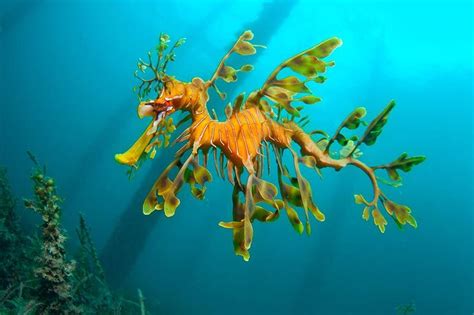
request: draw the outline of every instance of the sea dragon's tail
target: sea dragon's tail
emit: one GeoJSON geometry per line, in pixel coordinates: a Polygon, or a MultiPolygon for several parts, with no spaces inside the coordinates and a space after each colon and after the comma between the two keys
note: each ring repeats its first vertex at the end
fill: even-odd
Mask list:
{"type": "MultiPolygon", "coordinates": [[[[370,179],[373,189],[373,197],[371,201],[367,201],[362,195],[355,195],[355,203],[364,205],[363,218],[368,221],[371,212],[375,223],[383,234],[387,223],[379,208],[379,201],[388,213],[400,227],[407,223],[416,228],[417,224],[411,213],[411,209],[406,206],[397,204],[387,198],[380,188],[379,181],[397,187],[401,185],[401,178],[397,171],[409,172],[413,166],[425,161],[425,156],[408,157],[405,152],[391,163],[375,166],[368,166],[356,157],[360,154],[358,149],[361,144],[370,145],[374,144],[388,118],[389,114],[395,105],[395,101],[391,101],[379,115],[374,118],[360,138],[354,136],[348,139],[341,133],[344,129],[356,129],[361,123],[367,111],[362,107],[357,108],[344,120],[331,138],[325,137],[318,141],[314,141],[310,134],[306,133],[293,121],[284,122],[285,129],[291,130],[291,138],[300,148],[302,157],[298,157],[292,150],[296,162],[302,162],[306,165],[317,169],[329,167],[339,170],[349,165],[354,166],[363,171],[370,179]],[[375,171],[384,168],[392,181],[381,179],[375,175],[375,171]],[[336,141],[343,147],[337,154],[330,151],[331,146],[336,141]]],[[[297,173],[297,177],[302,176],[297,173]]]]}

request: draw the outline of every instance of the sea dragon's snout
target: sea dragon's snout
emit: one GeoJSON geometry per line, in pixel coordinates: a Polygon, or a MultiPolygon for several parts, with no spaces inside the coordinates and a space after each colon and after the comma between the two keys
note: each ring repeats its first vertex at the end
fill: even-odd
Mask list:
{"type": "Polygon", "coordinates": [[[142,118],[149,116],[153,117],[153,119],[146,129],[139,138],[126,152],[114,155],[117,162],[131,166],[135,166],[142,155],[146,151],[153,139],[157,134],[157,130],[167,116],[175,112],[176,108],[173,103],[174,101],[182,98],[182,95],[171,97],[160,97],[155,100],[151,100],[142,102],[138,105],[137,112],[139,117],[142,118]]]}
{"type": "Polygon", "coordinates": [[[148,101],[146,102],[141,102],[138,107],[137,110],[138,115],[140,119],[141,119],[147,116],[153,116],[155,113],[155,109],[154,107],[155,101],[148,101]]]}

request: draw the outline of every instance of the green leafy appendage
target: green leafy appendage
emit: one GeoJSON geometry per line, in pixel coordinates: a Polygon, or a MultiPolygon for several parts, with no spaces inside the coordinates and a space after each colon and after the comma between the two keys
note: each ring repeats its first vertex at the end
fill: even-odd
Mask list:
{"type": "Polygon", "coordinates": [[[155,58],[150,50],[147,54],[148,62],[140,58],[137,63],[137,69],[134,73],[135,77],[140,80],[140,83],[134,87],[134,90],[137,94],[139,101],[145,100],[152,91],[158,96],[163,86],[163,81],[166,76],[166,69],[169,62],[174,61],[176,56],[174,52],[175,48],[182,46],[185,42],[185,38],[182,38],[176,41],[172,47],[168,50],[170,39],[169,35],[162,33],[159,37],[159,42],[155,49],[156,58],[155,58]],[[150,78],[144,78],[140,76],[148,73],[152,73],[150,78]]]}

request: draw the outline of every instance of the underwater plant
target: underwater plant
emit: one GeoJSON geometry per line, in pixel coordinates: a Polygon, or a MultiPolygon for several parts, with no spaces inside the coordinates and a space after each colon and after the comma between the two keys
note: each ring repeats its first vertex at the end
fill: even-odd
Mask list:
{"type": "Polygon", "coordinates": [[[39,280],[38,288],[36,290],[36,300],[41,303],[38,307],[38,313],[42,314],[61,313],[77,313],[78,311],[73,304],[72,287],[72,273],[75,263],[74,261],[69,262],[66,257],[66,251],[64,245],[66,237],[60,227],[61,209],[60,204],[62,200],[57,194],[55,180],[47,176],[45,168],[40,166],[36,159],[32,154],[28,152],[35,166],[32,176],[34,196],[33,199],[24,199],[25,207],[31,209],[41,215],[42,221],[41,227],[42,231],[41,255],[38,258],[39,266],[35,271],[36,276],[39,280]]]}
{"type": "Polygon", "coordinates": [[[423,156],[410,157],[405,153],[391,163],[374,166],[368,166],[359,159],[361,145],[371,146],[375,143],[395,105],[394,101],[389,102],[385,109],[369,123],[365,122],[366,109],[362,107],[357,108],[345,118],[332,136],[321,130],[307,132],[303,128],[310,122],[308,117],[301,114],[306,107],[322,100],[307,87],[309,83],[323,84],[327,78],[322,74],[335,65],[333,61],[324,61],[342,42],[337,38],[331,38],[289,58],[276,67],[261,87],[247,96],[243,93],[225,107],[226,121],[219,121],[215,113],[210,114],[207,107],[209,89],[213,88],[223,100],[227,96],[216,86],[219,80],[229,83],[236,81],[240,73],[253,70],[253,66],[248,64],[235,68],[227,64],[229,57],[234,54],[245,56],[256,54],[256,49],[264,46],[251,44],[254,34],[250,31],[245,31],[220,61],[213,75],[206,81],[196,76],[191,82],[183,82],[166,74],[166,65],[175,58],[174,49],[185,41],[180,39],[168,50],[169,36],[162,34],[156,50],[156,58],[148,51],[148,61],[139,60],[136,75],[140,82],[136,89],[140,103],[137,110],[140,118],[149,116],[153,119],[138,140],[124,153],[116,154],[115,158],[119,163],[131,166],[131,170],[137,169],[146,158],[154,159],[157,148],[169,146],[171,134],[178,126],[185,124],[189,125],[172,143],[185,143],[176,153],[175,159],[169,164],[158,178],[144,201],[143,213],[148,215],[157,210],[163,210],[166,217],[172,217],[181,202],[177,195],[184,183],[189,184],[193,195],[199,199],[203,199],[206,191],[205,184],[213,178],[207,167],[208,156],[212,154],[216,172],[222,179],[226,176],[234,187],[232,195],[233,209],[233,221],[218,223],[222,227],[232,229],[235,253],[247,261],[253,237],[253,221],[270,222],[278,218],[281,211],[285,211],[292,226],[299,233],[310,233],[309,212],[319,221],[324,221],[325,217],[313,200],[309,181],[301,174],[300,165],[308,167],[319,173],[321,168],[332,168],[338,171],[348,166],[355,166],[369,177],[373,190],[373,198],[368,200],[360,194],[355,196],[355,202],[364,206],[362,217],[368,221],[370,216],[383,234],[387,222],[380,209],[381,204],[399,227],[408,224],[416,228],[417,224],[409,207],[392,202],[381,190],[375,171],[384,169],[392,181],[382,181],[395,185],[401,181],[400,171],[407,172],[425,160],[423,156]],[[263,179],[266,158],[268,174],[270,170],[271,148],[277,165],[279,196],[277,186],[263,179]],[[293,162],[294,174],[282,163],[284,152],[289,152],[293,162]],[[188,112],[186,116],[175,126],[170,115],[178,111],[188,112]],[[347,136],[347,131],[357,130],[360,126],[367,126],[362,136],[347,136]],[[295,208],[302,208],[305,216],[305,225],[301,220],[295,208]],[[337,153],[333,152],[333,146],[338,144],[342,147],[337,153]],[[170,172],[177,167],[177,174],[171,180],[170,172]],[[294,144],[299,148],[300,154],[293,148],[294,144]],[[148,78],[142,77],[148,73],[152,75],[148,78]]]}
{"type": "Polygon", "coordinates": [[[84,216],[81,214],[79,217],[79,226],[76,230],[80,245],[77,255],[77,262],[73,273],[75,280],[74,282],[73,293],[75,304],[79,306],[81,314],[137,314],[137,309],[140,309],[140,314],[149,314],[145,307],[143,293],[138,288],[138,302],[132,301],[112,292],[107,282],[104,269],[99,258],[84,216]]]}
{"type": "Polygon", "coordinates": [[[10,187],[7,176],[7,172],[5,168],[0,168],[0,252],[0,279],[1,287],[8,287],[16,283],[21,279],[22,271],[22,265],[20,262],[26,257],[25,253],[21,249],[25,239],[20,230],[15,210],[16,202],[10,187]]]}
{"type": "Polygon", "coordinates": [[[84,216],[80,213],[79,220],[79,226],[76,230],[77,235],[80,242],[79,256],[80,261],[83,261],[82,266],[88,273],[92,273],[96,274],[99,279],[103,281],[105,280],[105,274],[102,265],[100,261],[95,247],[92,241],[88,227],[84,216]]]}
{"type": "Polygon", "coordinates": [[[415,313],[416,309],[415,304],[414,302],[410,302],[412,303],[397,306],[396,308],[397,312],[397,315],[408,315],[414,313],[415,313]]]}
{"type": "Polygon", "coordinates": [[[117,302],[111,292],[106,282],[104,270],[98,256],[96,249],[94,245],[84,216],[80,213],[79,220],[79,226],[76,230],[80,245],[76,258],[76,265],[73,274],[75,278],[75,284],[73,292],[76,303],[82,305],[81,311],[88,313],[102,313],[117,309],[117,302]]]}
{"type": "Polygon", "coordinates": [[[7,177],[7,171],[3,166],[0,170],[0,276],[0,314],[27,314],[34,311],[38,303],[33,300],[25,298],[31,290],[30,284],[33,274],[30,267],[35,264],[34,257],[37,251],[37,243],[27,237],[25,233],[21,230],[15,210],[16,208],[16,199],[13,195],[7,177]]]}
{"type": "Polygon", "coordinates": [[[0,314],[138,314],[151,314],[145,307],[143,294],[138,290],[138,301],[133,301],[112,291],[106,282],[104,269],[98,256],[84,216],[80,215],[77,233],[80,245],[76,257],[78,262],[68,261],[65,243],[66,236],[60,225],[62,199],[57,193],[54,179],[46,175],[46,169],[41,167],[35,157],[28,152],[35,166],[31,178],[34,185],[34,197],[30,200],[25,200],[25,206],[42,215],[42,222],[40,229],[41,234],[38,238],[35,231],[30,235],[21,229],[17,219],[15,201],[8,182],[6,169],[0,167],[0,314]]]}

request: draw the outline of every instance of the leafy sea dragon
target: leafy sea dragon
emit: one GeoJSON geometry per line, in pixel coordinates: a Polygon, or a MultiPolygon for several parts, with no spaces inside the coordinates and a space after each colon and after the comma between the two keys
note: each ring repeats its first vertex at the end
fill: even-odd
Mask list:
{"type": "Polygon", "coordinates": [[[166,217],[172,217],[181,202],[177,195],[184,183],[190,184],[192,194],[199,199],[204,199],[206,183],[213,178],[207,167],[208,156],[212,154],[217,175],[228,180],[232,184],[233,220],[229,222],[220,222],[219,226],[233,230],[234,252],[247,261],[253,237],[253,221],[268,222],[278,219],[281,211],[285,211],[291,224],[298,233],[310,233],[309,212],[319,221],[324,221],[325,217],[313,200],[310,182],[301,175],[300,165],[308,167],[319,173],[320,169],[329,167],[338,171],[348,166],[354,166],[366,174],[370,180],[373,190],[373,199],[367,200],[361,195],[355,195],[355,202],[364,206],[362,217],[368,221],[370,216],[383,234],[388,223],[379,208],[380,203],[400,228],[407,223],[416,228],[417,224],[408,207],[391,201],[380,189],[379,181],[397,186],[402,182],[398,171],[408,172],[414,166],[425,160],[423,156],[409,157],[405,152],[391,163],[375,166],[368,166],[359,159],[361,145],[373,146],[396,103],[392,101],[369,124],[362,120],[366,113],[365,107],[358,107],[346,117],[331,137],[322,130],[308,132],[303,129],[308,123],[308,116],[302,117],[303,104],[313,104],[320,101],[306,85],[311,82],[322,84],[326,79],[322,74],[335,63],[323,61],[343,42],[337,38],[331,38],[284,61],[269,76],[261,88],[252,92],[247,97],[241,94],[225,107],[226,121],[219,121],[214,111],[212,117],[207,107],[209,89],[213,87],[223,100],[227,96],[217,88],[217,81],[236,82],[238,73],[251,71],[254,66],[247,64],[237,69],[225,63],[232,54],[251,55],[262,46],[251,43],[253,35],[252,31],[245,31],[238,39],[222,59],[210,79],[206,81],[197,77],[190,82],[183,82],[165,74],[166,65],[175,58],[174,49],[182,45],[185,39],[179,39],[171,48],[167,34],[161,34],[156,59],[150,51],[147,62],[139,58],[136,74],[140,84],[135,88],[139,97],[138,114],[140,118],[151,117],[152,121],[137,141],[124,153],[115,155],[116,161],[136,169],[148,157],[153,159],[157,148],[169,145],[171,134],[178,125],[189,125],[172,143],[185,143],[176,153],[175,158],[157,179],[144,201],[143,212],[148,215],[157,210],[163,210],[166,217]],[[276,160],[280,197],[276,185],[263,179],[266,158],[269,173],[271,150],[276,160]],[[356,129],[362,125],[367,126],[361,137],[354,136],[348,137],[341,133],[356,129]],[[293,162],[294,176],[283,163],[284,152],[289,152],[293,162]],[[186,116],[175,126],[170,115],[178,111],[188,112],[186,116]],[[378,170],[385,170],[392,181],[381,179],[374,174],[378,170]],[[303,225],[295,208],[302,208],[306,220],[303,225]],[[335,144],[342,147],[338,153],[330,150],[335,144]],[[157,97],[150,99],[147,95],[154,92],[157,97]],[[142,76],[148,73],[153,75],[148,79],[142,76]],[[177,172],[173,177],[170,173],[176,168],[177,172]],[[299,153],[294,149],[295,145],[300,148],[299,153]]]}

